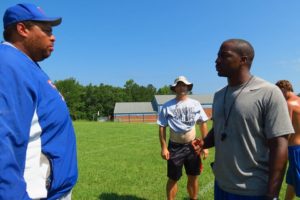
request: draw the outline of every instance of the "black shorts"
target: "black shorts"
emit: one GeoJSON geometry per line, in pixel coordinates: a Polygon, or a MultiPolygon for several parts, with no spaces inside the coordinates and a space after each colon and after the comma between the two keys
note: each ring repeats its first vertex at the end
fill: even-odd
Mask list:
{"type": "Polygon", "coordinates": [[[168,149],[170,153],[170,158],[167,163],[168,163],[167,170],[167,176],[171,179],[176,181],[179,180],[182,175],[182,169],[183,165],[184,165],[187,176],[188,175],[196,176],[200,174],[200,170],[201,160],[199,156],[195,153],[193,148],[191,144],[190,143],[186,144],[181,144],[170,141],[169,140],[168,149]]]}

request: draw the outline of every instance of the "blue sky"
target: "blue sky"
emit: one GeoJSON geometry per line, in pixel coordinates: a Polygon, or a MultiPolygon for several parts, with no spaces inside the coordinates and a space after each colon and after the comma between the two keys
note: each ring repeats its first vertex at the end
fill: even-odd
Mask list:
{"type": "MultiPolygon", "coordinates": [[[[252,74],[259,76],[273,83],[280,79],[287,79],[291,81],[296,92],[300,92],[300,0],[285,1],[279,0],[253,0],[249,1],[235,0],[213,0],[209,1],[201,0],[87,0],[83,1],[59,0],[28,0],[27,2],[41,6],[48,16],[61,16],[63,20],[62,24],[54,29],[54,34],[56,38],[55,50],[51,57],[41,63],[42,68],[48,73],[52,80],[60,80],[73,77],[83,85],[91,83],[95,85],[102,83],[122,87],[128,79],[132,79],[140,85],[152,84],[157,88],[171,84],[178,75],[185,75],[194,85],[193,93],[198,94],[211,94],[226,84],[226,79],[217,76],[214,63],[220,44],[225,40],[231,38],[241,38],[250,41],[254,47],[256,54],[252,68],[252,74]]],[[[6,8],[21,1],[12,0],[0,0],[0,10],[2,17],[6,8]]],[[[0,26],[4,27],[1,19],[0,26]]]]}

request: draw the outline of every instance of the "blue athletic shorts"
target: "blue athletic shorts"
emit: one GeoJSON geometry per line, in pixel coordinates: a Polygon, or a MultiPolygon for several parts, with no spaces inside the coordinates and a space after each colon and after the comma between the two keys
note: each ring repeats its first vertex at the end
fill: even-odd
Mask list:
{"type": "Polygon", "coordinates": [[[286,183],[293,186],[297,197],[300,197],[300,146],[289,146],[288,149],[289,165],[286,176],[286,183]]]}
{"type": "Polygon", "coordinates": [[[187,175],[196,176],[200,174],[200,167],[201,161],[200,157],[196,154],[191,144],[190,143],[184,144],[175,143],[171,141],[169,141],[168,149],[170,154],[170,158],[167,163],[168,163],[167,170],[167,176],[171,179],[177,181],[179,180],[182,175],[182,169],[184,165],[185,169],[187,175]]]}
{"type": "Polygon", "coordinates": [[[264,196],[252,196],[238,195],[226,192],[219,187],[216,181],[215,180],[214,195],[214,200],[264,200],[267,198],[264,196]]]}

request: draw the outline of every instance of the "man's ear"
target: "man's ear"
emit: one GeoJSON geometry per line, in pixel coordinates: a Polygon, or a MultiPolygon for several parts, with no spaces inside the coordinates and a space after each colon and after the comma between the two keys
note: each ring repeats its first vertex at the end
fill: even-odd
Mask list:
{"type": "Polygon", "coordinates": [[[29,29],[22,23],[18,23],[16,26],[17,33],[21,36],[26,37],[27,37],[28,33],[29,33],[29,29]]]}
{"type": "Polygon", "coordinates": [[[247,64],[249,59],[247,56],[243,56],[241,57],[241,61],[243,64],[247,64]]]}

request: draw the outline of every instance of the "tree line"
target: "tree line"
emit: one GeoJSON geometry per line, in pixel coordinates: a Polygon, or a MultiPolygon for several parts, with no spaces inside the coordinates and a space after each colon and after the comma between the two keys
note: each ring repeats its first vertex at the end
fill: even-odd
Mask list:
{"type": "Polygon", "coordinates": [[[125,82],[124,87],[117,87],[101,83],[100,85],[94,85],[90,84],[86,86],[81,85],[75,78],[67,78],[69,79],[55,81],[54,83],[59,91],[63,96],[67,104],[70,111],[70,114],[73,120],[95,120],[97,116],[104,116],[106,117],[113,116],[114,107],[116,102],[148,102],[152,101],[155,95],[160,95],[173,94],[168,85],[166,85],[161,88],[157,89],[151,84],[149,84],[146,86],[139,85],[131,79],[125,82]]]}
{"type": "Polygon", "coordinates": [[[168,85],[166,85],[161,88],[157,89],[151,84],[149,84],[146,86],[139,85],[131,79],[125,82],[124,87],[117,87],[101,83],[100,85],[94,85],[90,84],[86,86],[81,85],[75,78],[68,78],[68,79],[56,81],[54,82],[57,88],[63,96],[67,104],[70,111],[70,114],[73,120],[95,120],[99,116],[106,117],[113,116],[114,107],[116,102],[148,102],[152,101],[155,95],[162,95],[173,94],[168,85]]]}

